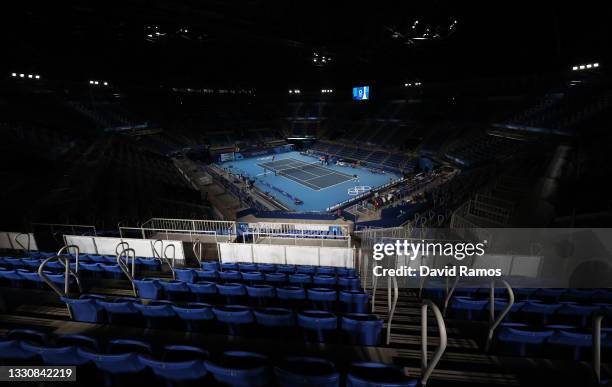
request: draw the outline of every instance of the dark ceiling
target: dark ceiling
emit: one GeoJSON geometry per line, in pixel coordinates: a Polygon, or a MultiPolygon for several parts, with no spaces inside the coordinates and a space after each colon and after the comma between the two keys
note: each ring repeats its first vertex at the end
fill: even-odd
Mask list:
{"type": "Polygon", "coordinates": [[[89,79],[108,79],[115,83],[154,84],[200,87],[235,86],[265,88],[299,87],[305,84],[336,85],[363,82],[393,83],[408,80],[457,80],[483,77],[563,71],[577,63],[597,61],[604,64],[609,57],[611,42],[610,13],[604,2],[518,1],[373,1],[361,4],[349,1],[202,1],[190,0],[52,1],[38,2],[25,0],[17,3],[17,7],[3,12],[4,63],[5,71],[33,71],[49,79],[62,79],[80,82],[89,79]],[[415,20],[419,20],[419,29],[428,27],[441,33],[438,39],[409,41],[415,20]],[[314,51],[333,59],[324,66],[315,66],[312,60],[314,51]],[[454,19],[458,22],[451,34],[446,30],[454,19]],[[155,25],[162,34],[159,38],[153,33],[155,25]]]}

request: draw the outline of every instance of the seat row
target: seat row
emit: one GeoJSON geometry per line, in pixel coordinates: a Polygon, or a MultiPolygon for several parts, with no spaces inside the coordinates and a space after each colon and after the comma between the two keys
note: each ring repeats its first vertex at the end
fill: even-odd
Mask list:
{"type": "Polygon", "coordinates": [[[212,270],[216,271],[225,270],[252,271],[257,271],[265,273],[278,272],[288,274],[299,273],[315,275],[316,274],[344,276],[356,276],[356,269],[341,267],[302,265],[284,264],[262,263],[230,262],[219,263],[218,261],[203,261],[201,264],[201,268],[205,270],[212,270]]]}
{"type": "Polygon", "coordinates": [[[156,301],[144,303],[134,298],[121,298],[112,300],[96,295],[84,295],[81,299],[61,298],[69,307],[73,320],[81,322],[123,324],[159,329],[168,328],[175,328],[188,331],[214,332],[232,335],[243,335],[251,333],[256,337],[260,336],[293,338],[302,335],[305,341],[328,342],[345,342],[353,344],[370,346],[379,344],[384,321],[373,315],[358,313],[348,313],[339,316],[328,311],[318,310],[305,310],[297,313],[289,309],[276,307],[255,308],[243,305],[221,305],[215,306],[204,303],[175,304],[169,301],[156,301]]]}
{"type": "MultiPolygon", "coordinates": [[[[528,300],[515,302],[504,320],[508,321],[521,322],[541,326],[549,324],[565,324],[585,328],[590,327],[593,314],[602,310],[612,308],[611,304],[602,303],[588,304],[590,305],[579,304],[571,301],[565,302],[546,303],[538,300],[528,300]]],[[[468,297],[454,297],[451,303],[449,311],[449,317],[456,319],[473,320],[484,320],[488,318],[490,301],[485,299],[475,299],[468,297]]],[[[502,311],[507,305],[507,300],[496,300],[494,307],[495,311],[502,311]]]]}
{"type": "MultiPolygon", "coordinates": [[[[29,257],[30,258],[8,257],[0,257],[0,266],[10,269],[38,269],[38,268],[45,258],[29,257]]],[[[93,255],[79,255],[79,268],[84,265],[92,264],[115,265],[117,264],[117,258],[113,256],[93,255]]],[[[136,257],[135,266],[143,270],[154,271],[159,271],[161,267],[161,260],[154,258],[150,258],[136,257]]],[[[50,270],[57,269],[63,269],[63,264],[57,261],[53,261],[48,263],[46,267],[50,270]]],[[[129,263],[131,266],[131,257],[129,263]]]]}
{"type": "MultiPolygon", "coordinates": [[[[513,291],[516,301],[531,300],[539,300],[545,302],[558,302],[565,301],[588,302],[612,302],[612,291],[608,289],[567,289],[545,288],[515,288],[513,291]]],[[[490,288],[456,288],[453,294],[455,296],[462,296],[476,298],[489,298],[490,288]]],[[[430,288],[428,289],[423,289],[423,293],[429,298],[440,300],[445,298],[446,292],[445,288],[430,288]]],[[[495,288],[495,296],[504,298],[508,297],[506,288],[495,288]]]]}
{"type": "Polygon", "coordinates": [[[214,355],[199,347],[180,345],[168,345],[163,347],[157,357],[147,342],[132,340],[116,339],[109,342],[108,351],[101,351],[95,338],[83,335],[71,335],[59,337],[53,345],[34,341],[9,331],[8,338],[0,339],[0,365],[45,365],[49,366],[76,365],[79,382],[94,386],[107,386],[141,384],[157,386],[198,385],[255,387],[275,385],[293,387],[319,386],[323,387],[350,386],[360,387],[388,385],[401,387],[416,386],[418,381],[407,376],[402,368],[381,363],[363,362],[354,362],[345,366],[320,357],[302,356],[289,356],[278,359],[271,359],[264,354],[244,351],[227,351],[214,355]]]}

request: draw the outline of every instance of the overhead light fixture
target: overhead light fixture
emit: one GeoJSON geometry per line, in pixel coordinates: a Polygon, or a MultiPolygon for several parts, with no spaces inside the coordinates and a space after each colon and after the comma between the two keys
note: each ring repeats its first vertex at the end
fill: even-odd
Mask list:
{"type": "Polygon", "coordinates": [[[104,86],[108,86],[108,82],[104,82],[104,84],[103,82],[104,86]]]}
{"type": "Polygon", "coordinates": [[[11,77],[16,77],[17,75],[18,74],[13,72],[11,75],[13,76],[11,77]]]}
{"type": "Polygon", "coordinates": [[[599,63],[595,63],[594,62],[593,67],[599,67],[599,63]]]}
{"type": "Polygon", "coordinates": [[[19,77],[24,78],[25,76],[25,74],[21,73],[20,72],[19,77]]]}
{"type": "Polygon", "coordinates": [[[571,66],[573,71],[591,69],[598,68],[600,63],[596,62],[595,63],[591,63],[578,65],[571,66]]]}
{"type": "Polygon", "coordinates": [[[36,80],[37,79],[40,79],[40,75],[35,75],[36,80]]]}

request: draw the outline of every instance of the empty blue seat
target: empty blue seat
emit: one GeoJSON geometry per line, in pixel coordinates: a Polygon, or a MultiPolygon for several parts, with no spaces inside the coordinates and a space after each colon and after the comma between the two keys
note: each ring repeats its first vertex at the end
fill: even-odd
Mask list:
{"type": "Polygon", "coordinates": [[[336,278],[335,276],[327,275],[316,275],[314,276],[313,277],[313,284],[317,286],[333,288],[336,284],[336,278]]]}
{"type": "Polygon", "coordinates": [[[215,281],[219,279],[219,272],[215,270],[203,269],[205,270],[200,270],[196,271],[197,279],[197,281],[205,280],[206,281],[215,281]]]}
{"type": "Polygon", "coordinates": [[[546,304],[539,302],[527,301],[520,311],[521,314],[526,321],[536,324],[543,325],[547,324],[551,322],[551,316],[555,314],[557,310],[561,307],[561,304],[556,303],[552,304],[546,304]]]}
{"type": "Polygon", "coordinates": [[[321,266],[317,268],[317,274],[320,275],[326,275],[335,276],[336,274],[336,269],[335,267],[331,267],[321,266]]]}
{"type": "Polygon", "coordinates": [[[151,258],[137,257],[136,260],[136,264],[139,270],[144,271],[159,271],[161,268],[161,262],[160,260],[155,258],[151,258]]]}
{"type": "Polygon", "coordinates": [[[173,309],[178,316],[185,324],[187,331],[200,331],[206,328],[211,327],[211,323],[215,317],[211,305],[202,303],[190,303],[185,307],[180,307],[172,304],[173,309]]]}
{"type": "Polygon", "coordinates": [[[591,334],[587,334],[564,331],[565,330],[557,330],[554,334],[548,337],[547,344],[549,348],[549,353],[552,357],[557,358],[568,359],[577,361],[584,360],[590,360],[592,355],[593,338],[591,334]]]}
{"type": "Polygon", "coordinates": [[[201,348],[187,345],[168,345],[163,347],[163,351],[162,360],[167,361],[173,361],[175,362],[180,361],[197,360],[195,359],[206,360],[209,358],[209,353],[201,348]]]}
{"type": "Polygon", "coordinates": [[[31,329],[27,329],[20,328],[16,329],[12,329],[7,332],[6,338],[12,340],[20,340],[28,342],[43,344],[47,343],[48,339],[46,335],[42,332],[31,329]]]}
{"type": "Polygon", "coordinates": [[[39,355],[43,361],[45,365],[53,365],[57,366],[62,365],[80,365],[84,364],[89,360],[79,355],[76,347],[72,346],[56,347],[52,347],[30,343],[22,342],[21,345],[23,349],[39,355]]]}
{"type": "Polygon", "coordinates": [[[4,259],[4,263],[10,265],[12,269],[26,268],[27,266],[22,262],[21,258],[5,257],[4,259]]]}
{"type": "Polygon", "coordinates": [[[239,263],[238,265],[238,269],[242,272],[249,271],[257,271],[257,264],[253,263],[239,263]]]}
{"type": "Polygon", "coordinates": [[[297,286],[282,286],[280,287],[276,287],[276,291],[277,297],[280,303],[287,306],[292,307],[300,307],[304,302],[306,298],[306,292],[304,288],[297,286]]]}
{"type": "MultiPolygon", "coordinates": [[[[42,279],[39,275],[38,272],[31,272],[21,269],[18,270],[19,275],[27,281],[32,286],[39,288],[43,288],[46,286],[42,279]]],[[[47,276],[48,275],[52,273],[47,272],[47,276]]]]}
{"type": "Polygon", "coordinates": [[[269,301],[275,297],[275,289],[273,286],[264,284],[254,284],[250,286],[246,286],[247,293],[249,297],[257,301],[258,306],[265,306],[269,301]]]}
{"type": "Polygon", "coordinates": [[[297,273],[295,274],[290,274],[288,277],[288,282],[291,284],[298,284],[303,285],[312,283],[312,276],[308,274],[301,273],[297,273]]]}
{"type": "Polygon", "coordinates": [[[107,257],[99,255],[88,255],[88,261],[90,261],[96,263],[116,263],[116,259],[110,260],[107,257]]]}
{"type": "Polygon", "coordinates": [[[337,329],[337,318],[335,315],[325,311],[312,310],[299,313],[298,312],[297,319],[298,326],[304,330],[304,336],[307,341],[312,341],[323,342],[327,341],[326,338],[330,338],[337,329]]]}
{"type": "Polygon", "coordinates": [[[76,321],[96,323],[103,322],[103,309],[94,299],[73,299],[65,297],[61,297],[61,300],[68,305],[72,319],[76,321]]]}
{"type": "Polygon", "coordinates": [[[356,272],[355,273],[355,269],[353,269],[345,268],[341,267],[336,268],[336,269],[338,277],[343,277],[350,276],[354,277],[356,272]]]}
{"type": "Polygon", "coordinates": [[[100,277],[103,275],[104,271],[104,267],[105,265],[98,263],[79,263],[79,270],[85,272],[90,276],[95,277],[100,277]]]}
{"type": "Polygon", "coordinates": [[[340,374],[338,373],[334,364],[328,360],[319,358],[309,357],[289,357],[281,362],[274,370],[280,387],[307,387],[311,386],[326,387],[336,387],[340,385],[340,374]]]}
{"type": "Polygon", "coordinates": [[[589,305],[585,305],[563,304],[556,312],[558,316],[561,323],[568,324],[576,325],[582,327],[586,327],[590,326],[592,314],[600,309],[600,306],[589,305]]]}
{"type": "Polygon", "coordinates": [[[316,267],[308,265],[298,265],[296,268],[296,273],[300,273],[314,275],[316,272],[316,267]]]}
{"type": "Polygon", "coordinates": [[[132,301],[122,300],[97,300],[98,305],[102,307],[106,313],[107,319],[110,324],[129,324],[134,325],[141,321],[140,315],[140,311],[134,306],[132,301]]]}
{"type": "Polygon", "coordinates": [[[74,334],[67,334],[58,337],[55,341],[56,346],[61,347],[71,346],[83,348],[95,351],[97,351],[100,349],[98,341],[94,338],[86,335],[74,334]]]}
{"type": "Polygon", "coordinates": [[[224,284],[216,284],[218,294],[225,297],[227,303],[233,303],[240,302],[246,295],[246,289],[245,285],[238,283],[228,283],[224,284]]]}
{"type": "Polygon", "coordinates": [[[380,363],[368,362],[354,362],[351,366],[347,375],[347,387],[409,387],[416,387],[419,380],[408,377],[404,371],[399,367],[380,363]]]}
{"type": "Polygon", "coordinates": [[[42,261],[40,259],[34,258],[23,258],[21,261],[23,265],[27,268],[31,270],[37,270],[40,265],[42,261]]]}
{"type": "Polygon", "coordinates": [[[145,299],[152,299],[154,300],[159,299],[162,291],[162,288],[157,279],[149,278],[145,278],[141,280],[135,280],[133,281],[136,287],[137,291],[139,297],[145,299]]]}
{"type": "Polygon", "coordinates": [[[282,308],[264,308],[266,309],[254,310],[253,312],[259,328],[269,336],[277,338],[293,338],[294,329],[296,325],[294,315],[291,310],[282,308]]]}
{"type": "Polygon", "coordinates": [[[509,327],[503,327],[498,333],[497,338],[498,352],[505,355],[518,356],[541,356],[543,352],[543,344],[554,332],[553,330],[531,331],[523,329],[517,329],[509,327]]]}
{"type": "Polygon", "coordinates": [[[369,295],[361,291],[355,290],[343,290],[339,292],[339,301],[342,306],[343,312],[354,313],[367,313],[368,309],[369,299],[369,295]]]}
{"type": "Polygon", "coordinates": [[[224,271],[229,270],[238,271],[239,269],[238,263],[232,262],[226,262],[221,264],[221,269],[224,271]]]}
{"type": "Polygon", "coordinates": [[[102,372],[105,386],[122,385],[132,384],[137,385],[140,380],[141,372],[145,370],[146,366],[139,361],[137,354],[133,353],[115,354],[104,354],[93,352],[80,348],[77,350],[79,355],[95,363],[96,367],[102,372]]]}
{"type": "Polygon", "coordinates": [[[172,324],[173,320],[176,315],[171,305],[164,303],[156,302],[152,302],[146,305],[139,303],[133,303],[134,307],[140,311],[145,320],[146,328],[162,328],[167,327],[172,324]]]}
{"type": "Polygon", "coordinates": [[[0,278],[4,279],[5,281],[9,282],[11,287],[20,288],[24,286],[26,279],[16,270],[0,270],[0,278]]]}
{"type": "Polygon", "coordinates": [[[277,265],[276,271],[280,273],[291,274],[295,273],[296,268],[295,265],[291,265],[287,264],[288,265],[283,264],[281,265],[277,265]]]}
{"type": "Polygon", "coordinates": [[[315,309],[328,310],[334,310],[337,297],[337,293],[335,290],[327,288],[312,288],[307,290],[307,297],[310,302],[315,309]]]}
{"type": "Polygon", "coordinates": [[[151,345],[145,342],[140,340],[128,339],[113,339],[108,342],[107,348],[107,352],[111,354],[133,353],[144,354],[152,354],[152,349],[151,345]]]}
{"type": "Polygon", "coordinates": [[[354,276],[347,276],[343,277],[339,277],[337,281],[338,281],[338,285],[341,289],[356,290],[360,290],[361,288],[361,283],[359,278],[354,276]]]}
{"type": "Polygon", "coordinates": [[[258,265],[258,271],[259,271],[263,273],[268,273],[275,272],[276,270],[276,266],[275,264],[261,263],[259,264],[258,265]]]}
{"type": "Polygon", "coordinates": [[[207,372],[204,361],[200,359],[174,362],[155,360],[147,356],[139,355],[140,362],[150,368],[157,377],[165,382],[166,386],[174,386],[181,383],[194,383],[199,381],[203,382],[207,372]]]}
{"type": "Polygon", "coordinates": [[[228,270],[230,269],[219,272],[219,276],[221,280],[228,281],[238,281],[242,280],[242,276],[240,272],[236,270],[228,270]]]}
{"type": "Polygon", "coordinates": [[[244,331],[244,327],[252,324],[254,321],[253,315],[251,309],[245,306],[239,305],[226,305],[213,308],[213,312],[219,322],[224,324],[227,328],[228,334],[233,335],[237,335],[244,331]]]}
{"type": "Polygon", "coordinates": [[[222,385],[240,387],[254,387],[267,386],[271,384],[271,377],[267,359],[264,355],[248,352],[234,351],[225,352],[220,358],[214,361],[206,361],[206,369],[213,375],[215,380],[222,385]]]}
{"type": "Polygon", "coordinates": [[[177,281],[178,280],[191,283],[195,282],[198,277],[197,276],[196,271],[192,269],[176,268],[174,270],[177,281]]]}
{"type": "Polygon", "coordinates": [[[186,282],[177,280],[169,280],[165,281],[161,280],[158,283],[161,285],[167,298],[171,300],[182,300],[186,298],[190,293],[189,287],[188,287],[186,282]]]}
{"type": "Polygon", "coordinates": [[[116,279],[120,279],[124,277],[124,274],[118,264],[100,264],[100,266],[107,277],[113,278],[116,279]]]}
{"type": "Polygon", "coordinates": [[[272,284],[279,284],[287,282],[287,274],[283,273],[265,273],[265,281],[272,284]]]}
{"type": "Polygon", "coordinates": [[[22,341],[17,339],[0,339],[0,365],[22,365],[26,364],[31,365],[41,364],[42,360],[37,353],[27,350],[22,347],[22,341]]]}
{"type": "Polygon", "coordinates": [[[249,272],[242,272],[242,279],[245,281],[252,283],[259,282],[263,282],[265,278],[263,273],[258,271],[253,271],[249,272]]]}
{"type": "Polygon", "coordinates": [[[454,297],[451,302],[450,309],[450,313],[451,317],[456,319],[471,320],[482,320],[485,314],[484,311],[490,300],[483,299],[485,300],[472,299],[468,297],[454,297]]]}
{"type": "Polygon", "coordinates": [[[200,281],[196,283],[186,283],[191,293],[196,297],[197,301],[202,302],[206,302],[213,301],[217,292],[217,287],[214,282],[200,281]]]}
{"type": "Polygon", "coordinates": [[[374,315],[366,314],[347,314],[342,317],[341,324],[342,330],[346,333],[349,338],[350,343],[358,345],[369,346],[380,345],[380,339],[384,321],[374,315]]]}
{"type": "Polygon", "coordinates": [[[204,261],[202,262],[201,263],[201,268],[204,270],[214,271],[218,271],[219,269],[219,262],[215,261],[204,261]]]}

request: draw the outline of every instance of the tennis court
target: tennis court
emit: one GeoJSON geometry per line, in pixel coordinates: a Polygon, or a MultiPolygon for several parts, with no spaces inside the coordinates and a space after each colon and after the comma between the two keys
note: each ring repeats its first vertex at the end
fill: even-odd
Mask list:
{"type": "Polygon", "coordinates": [[[324,189],[355,179],[353,176],[328,168],[317,162],[313,163],[307,163],[303,161],[291,158],[261,163],[257,164],[264,169],[264,173],[272,173],[281,176],[317,191],[324,189]]]}

